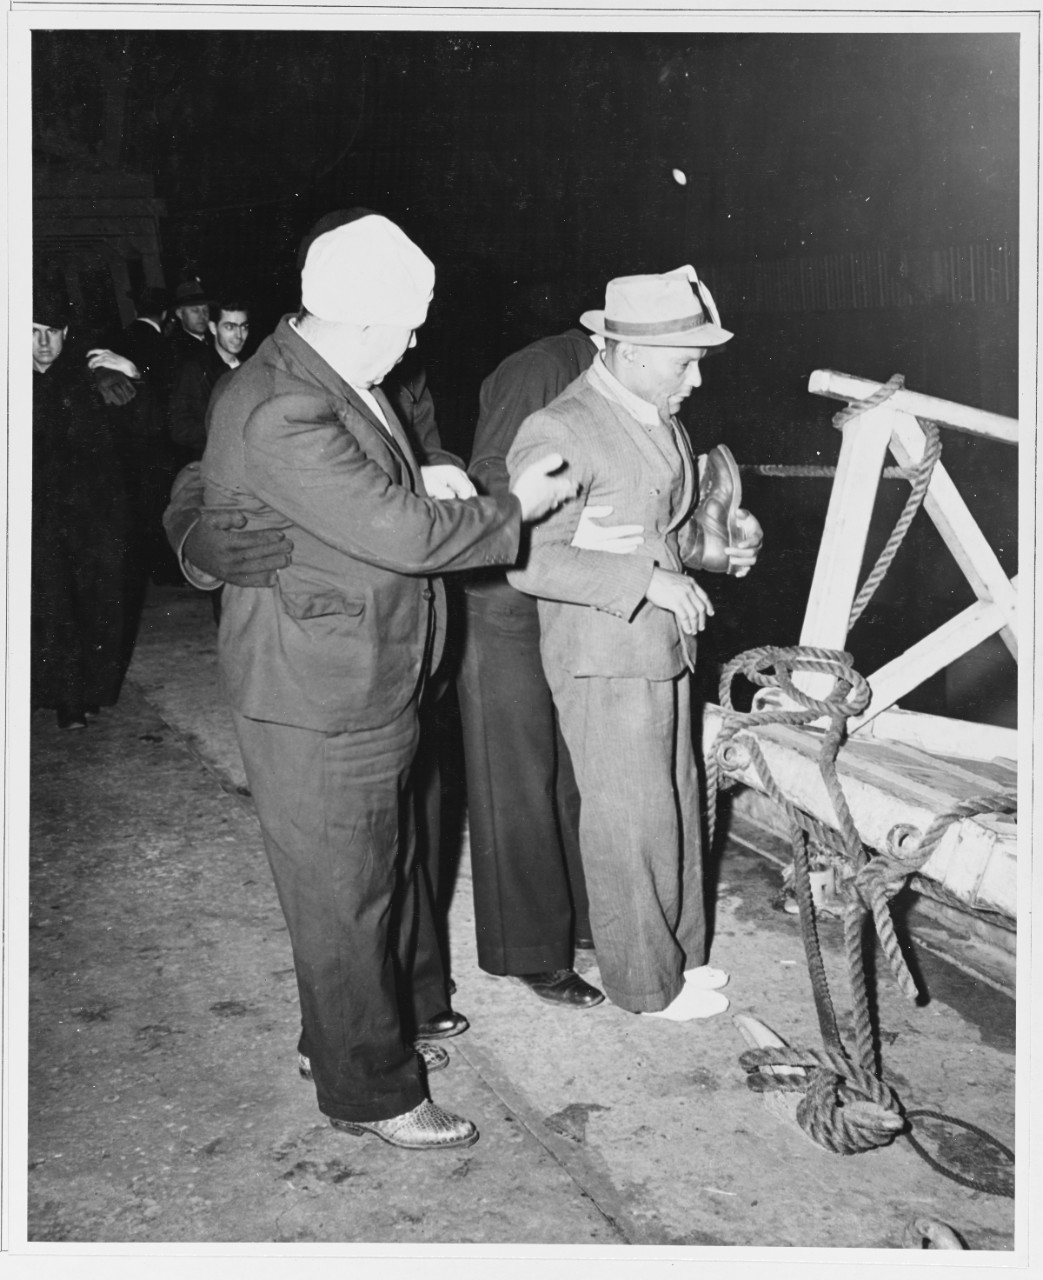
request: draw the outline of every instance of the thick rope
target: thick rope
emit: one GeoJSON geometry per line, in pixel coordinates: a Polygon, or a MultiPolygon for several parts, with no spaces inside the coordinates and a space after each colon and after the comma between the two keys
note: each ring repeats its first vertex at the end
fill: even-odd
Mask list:
{"type": "MultiPolygon", "coordinates": [[[[708,768],[708,811],[712,816],[721,777],[753,770],[761,787],[789,817],[794,859],[794,876],[803,940],[823,1042],[832,1059],[827,1079],[813,1072],[796,1119],[809,1136],[828,1149],[848,1153],[887,1143],[904,1127],[891,1091],[882,1085],[875,1094],[865,1082],[880,1075],[878,1044],[869,1003],[863,945],[865,919],[870,910],[885,954],[902,992],[914,998],[918,992],[902,956],[887,903],[932,854],[949,826],[971,815],[1015,811],[1016,799],[1008,794],[977,796],[938,816],[912,849],[867,858],[835,769],[847,716],[858,714],[868,700],[868,685],[851,667],[850,655],[830,650],[764,648],[741,655],[724,667],[719,693],[724,719],[708,768]],[[852,998],[856,1062],[848,1061],[841,1041],[818,940],[808,872],[805,831],[822,844],[842,851],[855,870],[844,926],[847,966],[852,998]],[[778,786],[752,728],[769,723],[807,724],[827,714],[831,721],[820,746],[819,766],[837,815],[837,829],[831,829],[795,807],[778,786]],[[803,705],[792,709],[739,713],[734,710],[731,692],[733,679],[740,672],[759,687],[778,687],[803,705]],[[797,670],[833,673],[835,689],[827,698],[815,700],[794,685],[793,676],[797,670]],[[861,1095],[860,1106],[852,1112],[843,1079],[854,1080],[861,1095]]],[[[798,1050],[775,1065],[804,1066],[798,1050]]]]}
{"type": "MultiPolygon", "coordinates": [[[[719,694],[723,718],[714,751],[707,761],[707,823],[711,845],[715,835],[718,791],[751,768],[760,786],[788,815],[793,849],[794,882],[805,949],[825,1053],[805,1049],[753,1050],[740,1059],[749,1072],[763,1065],[813,1067],[796,1118],[806,1133],[826,1149],[847,1154],[886,1144],[907,1127],[896,1095],[882,1083],[863,952],[865,919],[870,912],[893,974],[905,995],[918,994],[901,951],[887,903],[930,856],[950,825],[976,813],[1013,811],[1016,801],[1009,795],[974,797],[935,819],[912,851],[867,857],[837,774],[836,761],[846,736],[847,720],[867,707],[871,691],[845,651],[802,647],[752,649],[727,664],[721,675],[719,694]],[[810,885],[805,833],[827,848],[839,848],[855,871],[844,923],[845,945],[852,998],[857,1064],[848,1060],[840,1037],[821,953],[810,885]],[[818,766],[837,819],[834,829],[798,809],[779,789],[752,729],[768,724],[806,725],[824,718],[829,722],[820,744],[818,766]],[[780,689],[791,706],[738,714],[731,700],[731,682],[740,671],[752,684],[780,689]],[[796,670],[832,675],[834,688],[826,699],[813,699],[793,683],[796,670]]],[[[898,470],[913,486],[894,529],[853,604],[848,629],[859,618],[887,572],[925,496],[941,447],[937,423],[921,422],[927,438],[923,458],[911,471],[898,470]]],[[[849,405],[833,419],[838,427],[884,402],[905,384],[897,374],[866,400],[849,405]]],[[[786,474],[823,474],[826,469],[790,468],[786,474]]]]}
{"type": "MultiPolygon", "coordinates": [[[[833,466],[810,464],[738,464],[740,471],[775,478],[833,478],[836,474],[837,468],[833,466]]],[[[909,480],[911,476],[907,469],[897,466],[884,467],[880,478],[890,480],[909,480]]]]}

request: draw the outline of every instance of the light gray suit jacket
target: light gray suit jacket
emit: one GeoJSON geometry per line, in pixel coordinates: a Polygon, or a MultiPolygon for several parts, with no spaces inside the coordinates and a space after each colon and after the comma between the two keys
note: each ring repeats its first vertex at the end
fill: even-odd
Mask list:
{"type": "Polygon", "coordinates": [[[531,530],[529,544],[507,577],[515,587],[538,597],[543,657],[577,676],[641,677],[654,680],[671,679],[695,663],[695,637],[681,637],[674,615],[644,600],[654,566],[681,571],[690,542],[689,523],[697,495],[696,465],[681,427],[658,422],[651,426],[636,419],[622,400],[611,397],[591,369],[575,380],[550,405],[525,419],[506,458],[512,478],[530,462],[552,451],[560,452],[581,487],[578,496],[531,530]],[[630,555],[583,550],[570,545],[585,505],[611,505],[610,524],[641,524],[645,543],[630,555]]]}

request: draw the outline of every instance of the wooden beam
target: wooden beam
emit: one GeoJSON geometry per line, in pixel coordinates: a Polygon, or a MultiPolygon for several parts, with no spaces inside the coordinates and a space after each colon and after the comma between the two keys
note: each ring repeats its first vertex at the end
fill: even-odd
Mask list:
{"type": "MultiPolygon", "coordinates": [[[[896,392],[887,403],[899,411],[934,420],[956,430],[1012,444],[1018,444],[1019,421],[997,414],[903,389],[896,392]]],[[[884,384],[829,370],[816,370],[810,376],[809,389],[812,393],[851,402],[867,399],[881,388],[884,384]]]]}
{"type": "MultiPolygon", "coordinates": [[[[850,611],[854,600],[884,460],[897,419],[894,411],[888,403],[850,420],[842,428],[843,439],[799,642],[803,646],[845,649],[850,611]]],[[[814,697],[829,691],[833,680],[827,676],[802,674],[796,678],[799,687],[814,697]]]]}
{"type": "Polygon", "coordinates": [[[849,721],[849,729],[853,732],[890,707],[908,692],[917,688],[931,676],[974,648],[1006,625],[1005,615],[994,603],[979,600],[867,678],[873,694],[867,711],[849,721]]]}
{"type": "MultiPolygon", "coordinates": [[[[993,602],[1005,617],[1005,624],[999,632],[1011,653],[1017,658],[1017,593],[998,559],[941,462],[935,466],[923,506],[935,524],[949,549],[979,599],[993,602]]],[[[924,430],[914,419],[900,413],[895,416],[895,427],[890,449],[902,467],[914,466],[922,458],[925,442],[924,430]]]]}
{"type": "Polygon", "coordinates": [[[891,708],[860,724],[855,735],[858,740],[871,739],[903,743],[936,755],[971,759],[985,762],[1003,760],[1014,764],[1018,758],[1018,729],[1009,728],[891,708]]]}

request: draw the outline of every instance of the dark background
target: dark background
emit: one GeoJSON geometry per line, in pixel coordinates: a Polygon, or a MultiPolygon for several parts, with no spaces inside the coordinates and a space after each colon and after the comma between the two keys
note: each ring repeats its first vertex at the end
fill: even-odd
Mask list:
{"type": "MultiPolygon", "coordinates": [[[[447,443],[467,456],[481,380],[510,350],[576,323],[580,310],[601,305],[608,277],[694,263],[713,291],[734,341],[704,365],[705,384],[684,410],[697,449],[725,440],[743,463],[834,462],[839,439],[829,423],[837,406],[807,394],[808,374],[823,366],[878,380],[902,372],[911,389],[1017,416],[1018,39],[1016,35],[171,32],[37,32],[33,36],[34,181],[38,191],[114,188],[136,174],[166,206],[160,227],[166,282],[199,273],[207,287],[244,289],[252,301],[255,341],[299,301],[295,248],[311,222],[332,208],[364,204],[398,221],[437,265],[436,299],[419,341],[447,443]]],[[[713,584],[720,607],[708,651],[726,657],[751,644],[796,642],[829,483],[749,477],[746,498],[766,526],[766,550],[753,578],[713,584]]],[[[861,670],[870,671],[974,598],[928,521],[920,516],[900,561],[850,642],[861,670]]],[[[947,432],[945,460],[1009,572],[1017,566],[1015,451],[947,432]]],[[[1001,655],[964,677],[938,678],[902,705],[1010,722],[1014,666],[1001,655]]],[[[116,319],[113,300],[100,288],[90,293],[82,325],[99,330],[116,319]]],[[[908,489],[885,481],[877,536],[882,543],[908,489]]]]}

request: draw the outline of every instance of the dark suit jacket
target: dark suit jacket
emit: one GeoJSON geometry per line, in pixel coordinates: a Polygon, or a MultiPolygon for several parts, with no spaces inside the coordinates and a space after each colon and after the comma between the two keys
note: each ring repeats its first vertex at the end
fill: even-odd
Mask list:
{"type": "Polygon", "coordinates": [[[560,452],[581,487],[579,496],[531,529],[531,545],[521,567],[508,572],[508,580],[519,589],[538,597],[543,656],[575,675],[635,677],[657,680],[673,678],[694,661],[694,642],[682,640],[673,614],[647,603],[645,595],[654,565],[680,571],[688,541],[685,528],[697,495],[697,468],[682,430],[657,421],[653,426],[637,420],[621,401],[603,393],[591,369],[576,380],[544,410],[529,416],[520,428],[506,461],[512,477],[530,462],[550,452],[560,452]],[[612,506],[612,524],[640,524],[644,530],[644,544],[630,555],[582,550],[570,545],[583,507],[588,504],[612,506]]]}
{"type": "Polygon", "coordinates": [[[170,398],[169,411],[170,434],[173,441],[197,457],[201,457],[206,443],[206,426],[207,410],[211,395],[219,379],[231,369],[219,354],[212,338],[208,338],[197,351],[188,353],[181,362],[175,376],[170,398]]]}
{"type": "Polygon", "coordinates": [[[515,560],[520,534],[520,504],[512,496],[443,502],[426,497],[414,452],[388,401],[375,391],[391,426],[391,434],[340,376],[283,320],[257,353],[215,391],[203,468],[207,506],[231,504],[248,512],[251,527],[284,527],[294,542],[293,561],[273,588],[225,588],[219,644],[223,680],[233,705],[245,716],[329,732],[370,728],[390,723],[407,707],[426,670],[436,665],[444,638],[444,592],[432,574],[515,560]]]}

